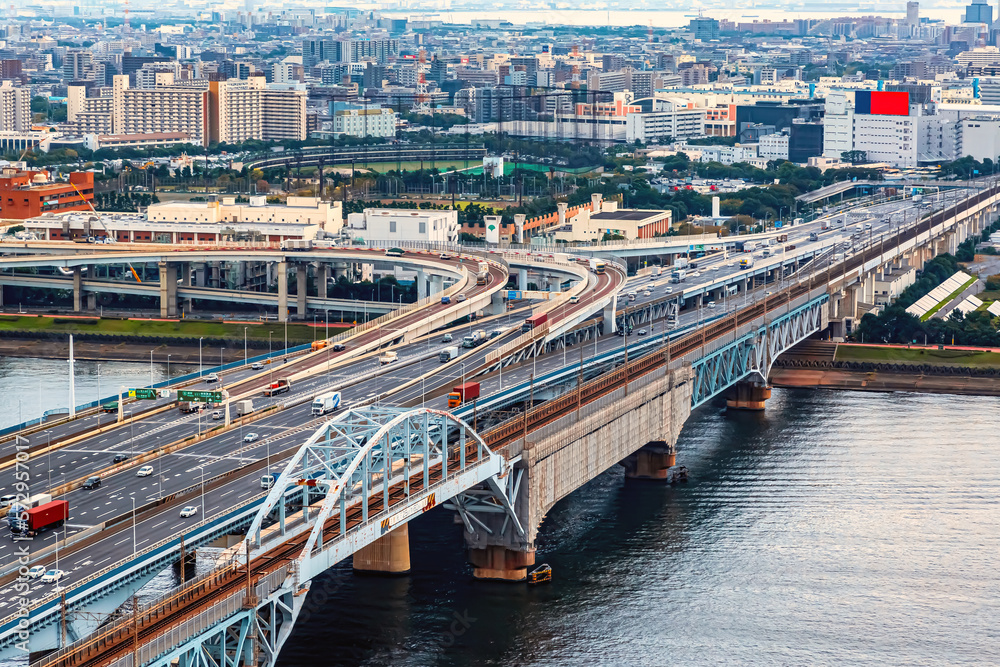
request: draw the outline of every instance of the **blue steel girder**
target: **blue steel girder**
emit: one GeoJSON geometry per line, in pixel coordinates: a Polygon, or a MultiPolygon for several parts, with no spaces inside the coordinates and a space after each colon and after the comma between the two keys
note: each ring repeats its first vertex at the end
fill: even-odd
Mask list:
{"type": "Polygon", "coordinates": [[[736,383],[755,374],[765,383],[775,359],[782,353],[822,327],[822,306],[829,298],[823,295],[787,313],[781,315],[754,328],[735,340],[695,361],[691,366],[694,372],[692,396],[692,408],[696,408],[736,383]]]}

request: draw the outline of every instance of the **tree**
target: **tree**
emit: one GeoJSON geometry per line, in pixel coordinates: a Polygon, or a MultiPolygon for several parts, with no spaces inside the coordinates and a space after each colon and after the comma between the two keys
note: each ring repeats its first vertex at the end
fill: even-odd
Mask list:
{"type": "Polygon", "coordinates": [[[852,164],[863,164],[868,162],[867,152],[860,150],[853,150],[842,152],[841,157],[842,160],[850,162],[852,164]]]}
{"type": "Polygon", "coordinates": [[[256,191],[259,193],[266,193],[270,191],[270,184],[265,179],[261,179],[256,181],[256,191]]]}

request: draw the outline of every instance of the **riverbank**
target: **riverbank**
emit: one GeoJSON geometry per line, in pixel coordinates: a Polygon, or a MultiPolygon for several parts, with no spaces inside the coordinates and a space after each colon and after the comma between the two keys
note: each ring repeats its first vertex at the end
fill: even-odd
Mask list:
{"type": "MultiPolygon", "coordinates": [[[[168,359],[170,364],[199,364],[199,350],[198,341],[180,341],[170,344],[154,341],[144,343],[124,342],[100,342],[74,339],[74,359],[106,362],[132,361],[149,363],[151,350],[155,363],[167,363],[168,359]]],[[[69,341],[2,337],[0,341],[0,357],[55,359],[69,359],[69,341]]],[[[244,359],[244,349],[240,340],[240,345],[224,348],[219,346],[203,344],[201,352],[204,365],[209,366],[219,365],[220,357],[227,363],[244,359]]],[[[248,347],[248,356],[255,356],[262,353],[258,347],[248,347]]],[[[274,350],[280,350],[283,341],[275,341],[274,350]]]]}
{"type": "Polygon", "coordinates": [[[814,369],[773,367],[769,378],[771,386],[783,388],[820,388],[877,392],[913,392],[924,393],[987,396],[1000,396],[1000,376],[985,377],[966,375],[930,375],[916,371],[908,371],[900,365],[899,371],[876,370],[814,369]]]}
{"type": "MultiPolygon", "coordinates": [[[[258,343],[263,342],[284,340],[286,335],[290,345],[311,342],[325,335],[326,327],[322,322],[314,326],[304,323],[285,324],[274,322],[263,323],[215,320],[201,320],[122,318],[87,316],[46,316],[26,314],[12,315],[0,315],[0,333],[10,336],[27,338],[38,337],[78,335],[98,335],[104,337],[120,336],[125,340],[136,337],[147,337],[189,339],[197,343],[199,338],[230,341],[247,339],[258,343]]],[[[346,329],[351,325],[330,323],[329,330],[332,335],[346,329]]]]}
{"type": "Polygon", "coordinates": [[[772,386],[790,388],[824,388],[863,391],[886,392],[900,391],[942,394],[1000,396],[1000,351],[989,348],[887,345],[839,344],[825,341],[806,340],[777,359],[768,377],[772,386]]]}

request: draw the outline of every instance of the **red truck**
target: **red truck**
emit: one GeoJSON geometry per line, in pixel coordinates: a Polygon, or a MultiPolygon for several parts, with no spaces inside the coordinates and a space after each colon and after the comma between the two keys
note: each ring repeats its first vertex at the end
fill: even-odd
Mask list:
{"type": "Polygon", "coordinates": [[[453,387],[452,392],[448,394],[448,408],[459,407],[462,403],[477,399],[480,395],[480,384],[477,382],[468,382],[453,387]]]}
{"type": "Polygon", "coordinates": [[[289,392],[291,388],[291,384],[290,380],[286,378],[282,378],[272,383],[266,388],[264,390],[264,395],[269,397],[277,395],[282,393],[289,392]]]}
{"type": "Polygon", "coordinates": [[[522,325],[521,332],[528,332],[544,324],[547,320],[547,313],[538,313],[527,318],[522,325]]]}
{"type": "Polygon", "coordinates": [[[10,520],[10,526],[11,532],[28,536],[34,536],[49,528],[59,528],[69,517],[68,501],[62,500],[55,500],[26,511],[22,518],[14,518],[10,520]]]}

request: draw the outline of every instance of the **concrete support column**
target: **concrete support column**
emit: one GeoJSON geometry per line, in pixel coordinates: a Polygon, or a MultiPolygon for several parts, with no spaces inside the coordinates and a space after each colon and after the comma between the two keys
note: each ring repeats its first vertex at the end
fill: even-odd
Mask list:
{"type": "Polygon", "coordinates": [[[160,295],[160,317],[176,317],[177,313],[177,288],[176,265],[168,262],[158,262],[159,273],[160,295]]]}
{"type": "Polygon", "coordinates": [[[535,550],[532,548],[525,551],[514,550],[501,546],[491,545],[484,548],[468,549],[469,561],[474,567],[473,576],[478,579],[500,580],[507,581],[525,581],[528,569],[535,565],[535,550]]]}
{"type": "Polygon", "coordinates": [[[308,292],[308,265],[303,263],[296,263],[296,269],[297,297],[296,301],[297,311],[297,318],[302,320],[306,319],[306,300],[308,292]]]}
{"type": "Polygon", "coordinates": [[[502,292],[495,292],[491,297],[491,315],[502,315],[505,311],[505,304],[502,292]]]}
{"type": "Polygon", "coordinates": [[[97,292],[87,292],[87,311],[97,311],[97,292]]]}
{"type": "Polygon", "coordinates": [[[277,282],[278,284],[278,322],[286,322],[288,318],[288,262],[278,262],[277,282]]]}
{"type": "Polygon", "coordinates": [[[771,394],[771,388],[765,385],[761,385],[746,381],[741,381],[732,387],[727,393],[727,408],[732,409],[756,411],[761,411],[765,409],[765,403],[771,394]]]}
{"type": "Polygon", "coordinates": [[[604,327],[604,335],[608,335],[617,331],[615,312],[615,308],[617,300],[613,299],[604,309],[603,313],[604,327]]]}
{"type": "Polygon", "coordinates": [[[418,300],[426,298],[428,294],[428,290],[425,271],[418,269],[416,273],[417,293],[418,300]]]}
{"type": "Polygon", "coordinates": [[[191,286],[191,266],[189,262],[185,262],[178,265],[180,273],[179,279],[182,286],[189,287],[191,286]]]}
{"type": "Polygon", "coordinates": [[[404,524],[370,544],[357,551],[353,557],[353,567],[356,572],[387,574],[394,575],[405,574],[410,571],[410,558],[408,534],[408,525],[404,524]]]}
{"type": "Polygon", "coordinates": [[[664,441],[654,441],[647,444],[624,459],[625,474],[627,479],[666,481],[671,480],[670,468],[676,465],[676,450],[674,446],[664,441]]]}
{"type": "Polygon", "coordinates": [[[527,269],[518,269],[518,276],[517,281],[518,289],[523,291],[528,289],[528,273],[527,269]]]}
{"type": "Polygon", "coordinates": [[[328,284],[329,265],[321,263],[316,266],[315,277],[317,288],[317,294],[319,298],[326,299],[328,292],[327,288],[328,284]]]}
{"type": "Polygon", "coordinates": [[[444,277],[440,275],[432,275],[430,278],[430,294],[436,294],[442,292],[444,289],[444,277]]]}
{"type": "Polygon", "coordinates": [[[73,306],[74,312],[78,312],[82,311],[82,271],[80,267],[75,267],[73,270],[73,306]]]}
{"type": "Polygon", "coordinates": [[[221,268],[220,263],[216,262],[207,263],[208,271],[208,287],[217,288],[221,287],[221,268]]]}

